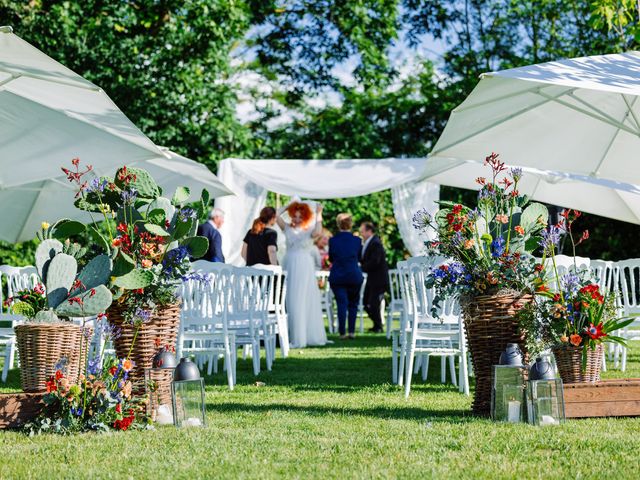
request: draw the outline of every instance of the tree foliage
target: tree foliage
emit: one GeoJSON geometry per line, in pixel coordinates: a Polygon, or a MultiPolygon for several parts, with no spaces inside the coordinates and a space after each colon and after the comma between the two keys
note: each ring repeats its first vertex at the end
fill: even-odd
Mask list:
{"type": "MultiPolygon", "coordinates": [[[[421,156],[427,154],[444,127],[450,111],[470,93],[482,72],[575,56],[609,53],[635,48],[640,38],[637,1],[631,0],[465,0],[446,2],[435,0],[290,0],[286,2],[271,0],[83,0],[0,0],[0,24],[12,25],[18,35],[103,88],[136,125],[154,141],[213,167],[219,159],[229,156],[263,158],[378,158],[390,156],[421,156]],[[275,85],[251,122],[243,123],[237,119],[238,92],[235,77],[250,71],[258,74],[264,83],[275,85]],[[399,48],[419,50],[426,43],[438,43],[441,56],[432,62],[419,58],[408,73],[392,60],[391,51],[399,48]],[[289,120],[274,127],[270,122],[284,109],[289,120]],[[338,101],[321,103],[329,91],[338,101]]],[[[393,217],[389,191],[366,197],[328,202],[327,217],[345,209],[353,212],[357,221],[369,219],[383,226],[382,234],[393,262],[405,254],[393,217]]],[[[636,226],[588,215],[592,236],[582,253],[609,258],[640,256],[636,226]]],[[[0,245],[0,263],[21,263],[19,249],[0,245]]],[[[475,193],[443,187],[442,198],[472,200],[475,193]]]]}

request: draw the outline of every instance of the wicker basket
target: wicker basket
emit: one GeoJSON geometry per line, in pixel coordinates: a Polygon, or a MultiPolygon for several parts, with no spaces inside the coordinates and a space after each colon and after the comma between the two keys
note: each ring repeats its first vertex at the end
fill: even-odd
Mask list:
{"type": "Polygon", "coordinates": [[[470,352],[476,382],[475,393],[472,410],[474,414],[485,416],[490,414],[492,382],[492,366],[498,364],[500,355],[505,349],[508,343],[517,343],[525,356],[525,361],[529,361],[524,341],[524,335],[520,332],[518,320],[515,315],[524,305],[532,300],[532,295],[507,292],[493,295],[476,296],[462,303],[468,347],[470,352]]]}
{"type": "Polygon", "coordinates": [[[55,374],[55,367],[61,360],[66,359],[66,375],[71,382],[77,382],[80,371],[84,372],[92,330],[84,326],[84,335],[82,326],[69,323],[26,323],[15,327],[16,337],[20,361],[20,369],[22,388],[25,392],[43,392],[46,388],[46,381],[55,374]]]}
{"type": "Polygon", "coordinates": [[[582,371],[582,346],[564,345],[552,349],[553,353],[555,357],[559,375],[564,383],[569,383],[596,382],[600,380],[600,373],[602,368],[603,350],[603,344],[598,344],[595,350],[588,348],[587,353],[586,369],[582,371]]]}
{"type": "Polygon", "coordinates": [[[113,343],[118,358],[130,358],[134,363],[134,367],[128,376],[132,380],[134,393],[145,394],[144,373],[145,369],[151,368],[154,355],[165,345],[175,346],[180,322],[181,305],[177,304],[158,309],[149,321],[142,324],[138,327],[126,321],[123,315],[123,309],[118,305],[113,304],[107,312],[109,321],[115,331],[113,343]]]}

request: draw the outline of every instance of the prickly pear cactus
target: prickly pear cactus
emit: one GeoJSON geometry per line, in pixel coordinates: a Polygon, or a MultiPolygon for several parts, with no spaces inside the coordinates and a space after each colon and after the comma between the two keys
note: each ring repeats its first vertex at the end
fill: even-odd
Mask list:
{"type": "Polygon", "coordinates": [[[136,268],[125,275],[117,278],[113,283],[117,286],[128,290],[144,288],[150,285],[154,279],[154,273],[148,270],[136,268]]]}
{"type": "Polygon", "coordinates": [[[38,274],[43,282],[46,284],[47,270],[50,262],[52,258],[63,250],[63,244],[59,241],[55,239],[48,239],[41,242],[36,249],[35,257],[35,261],[38,274]]]}
{"type": "Polygon", "coordinates": [[[96,315],[104,312],[108,309],[112,302],[112,295],[109,289],[104,285],[99,285],[94,288],[89,289],[77,294],[73,294],[59,305],[55,310],[57,315],[67,317],[83,317],[96,315]]]}
{"type": "Polygon", "coordinates": [[[37,313],[33,319],[33,320],[37,322],[48,323],[55,323],[60,321],[59,317],[56,314],[53,310],[48,309],[46,310],[42,310],[37,313]]]}
{"type": "Polygon", "coordinates": [[[147,198],[157,198],[160,194],[160,190],[157,184],[148,172],[142,169],[130,167],[123,167],[116,172],[115,183],[121,189],[125,188],[136,190],[138,197],[147,198]],[[128,176],[128,183],[125,187],[124,181],[120,179],[124,178],[128,176]],[[126,172],[123,170],[126,168],[126,172]]]}
{"type": "MultiPolygon", "coordinates": [[[[106,284],[109,281],[112,269],[112,259],[108,256],[103,254],[97,256],[90,260],[88,264],[84,267],[78,276],[78,279],[84,291],[98,286],[106,284]]],[[[72,295],[77,292],[71,292],[72,295]]]]}
{"type": "Polygon", "coordinates": [[[66,299],[70,292],[76,276],[77,268],[77,262],[75,258],[69,255],[62,253],[58,253],[51,261],[48,267],[46,282],[47,302],[50,308],[55,308],[66,299]]]}

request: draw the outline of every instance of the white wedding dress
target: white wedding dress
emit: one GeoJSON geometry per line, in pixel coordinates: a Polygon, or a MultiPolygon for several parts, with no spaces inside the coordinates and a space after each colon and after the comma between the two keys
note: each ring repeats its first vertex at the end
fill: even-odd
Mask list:
{"type": "Polygon", "coordinates": [[[284,266],[287,273],[287,296],[286,303],[288,318],[290,343],[293,348],[303,348],[307,346],[318,346],[325,345],[327,341],[322,312],[320,292],[318,286],[315,273],[315,264],[312,251],[314,247],[312,240],[313,225],[306,229],[292,227],[287,224],[284,230],[287,249],[284,261],[284,266]]]}

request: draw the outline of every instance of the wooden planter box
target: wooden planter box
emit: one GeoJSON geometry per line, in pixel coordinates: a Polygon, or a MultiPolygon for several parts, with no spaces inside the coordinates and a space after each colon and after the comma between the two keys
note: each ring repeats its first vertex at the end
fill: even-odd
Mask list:
{"type": "Polygon", "coordinates": [[[14,394],[0,394],[0,429],[20,428],[25,423],[34,418],[39,412],[43,405],[42,398],[44,394],[40,393],[16,393],[14,394]]]}
{"type": "Polygon", "coordinates": [[[609,417],[626,416],[640,416],[640,379],[636,378],[624,379],[606,380],[593,383],[586,383],[564,384],[565,413],[567,418],[609,417]]]}

